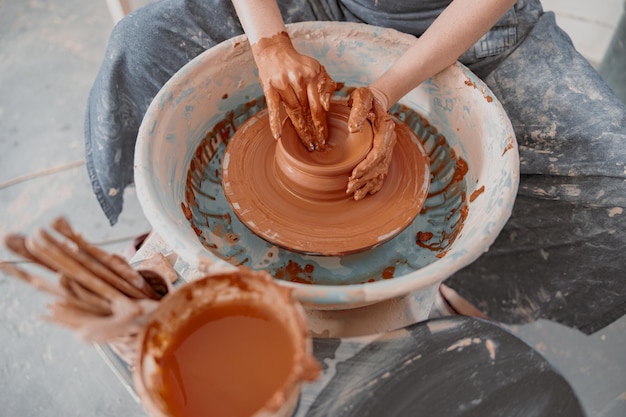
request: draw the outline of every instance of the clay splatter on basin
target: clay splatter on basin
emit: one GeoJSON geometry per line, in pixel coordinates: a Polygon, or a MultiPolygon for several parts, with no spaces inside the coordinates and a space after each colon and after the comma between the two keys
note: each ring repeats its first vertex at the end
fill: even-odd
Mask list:
{"type": "Polygon", "coordinates": [[[427,199],[421,212],[407,228],[393,239],[373,249],[341,257],[308,255],[294,252],[275,246],[257,236],[238,220],[223,192],[221,173],[222,160],[226,146],[235,131],[250,117],[265,107],[263,98],[259,98],[234,109],[204,137],[191,161],[186,180],[185,199],[180,206],[202,244],[216,256],[234,265],[244,265],[254,270],[263,269],[278,279],[306,284],[331,285],[355,284],[379,281],[405,275],[444,257],[461,232],[469,210],[465,174],[469,171],[465,159],[457,156],[442,134],[422,117],[407,107],[398,105],[391,109],[393,115],[404,122],[416,133],[430,159],[431,167],[431,183],[427,199]]]}

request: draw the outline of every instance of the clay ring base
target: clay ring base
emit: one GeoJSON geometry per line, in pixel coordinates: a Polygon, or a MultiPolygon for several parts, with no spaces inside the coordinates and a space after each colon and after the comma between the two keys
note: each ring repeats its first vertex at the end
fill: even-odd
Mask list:
{"type": "MultiPolygon", "coordinates": [[[[421,209],[427,196],[430,179],[429,160],[421,143],[407,125],[396,119],[397,144],[394,149],[387,179],[379,192],[357,201],[345,193],[338,197],[302,195],[280,179],[282,175],[276,167],[276,154],[277,142],[271,134],[267,110],[263,110],[252,117],[233,135],[225,151],[222,168],[222,182],[225,195],[238,218],[255,234],[273,244],[292,251],[316,255],[339,256],[363,251],[378,246],[394,237],[412,222],[421,209]]],[[[328,114],[330,131],[335,119],[341,119],[347,108],[345,104],[333,103],[328,114]]]]}

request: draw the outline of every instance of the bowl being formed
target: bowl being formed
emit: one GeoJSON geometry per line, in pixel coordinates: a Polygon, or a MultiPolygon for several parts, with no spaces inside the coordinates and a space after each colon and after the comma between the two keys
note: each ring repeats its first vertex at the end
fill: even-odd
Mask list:
{"type": "Polygon", "coordinates": [[[346,191],[348,180],[355,166],[364,159],[371,148],[373,134],[369,123],[365,123],[361,132],[350,133],[348,129],[349,107],[344,103],[333,102],[327,115],[327,120],[329,136],[326,149],[322,151],[311,152],[302,144],[292,123],[287,117],[284,122],[281,138],[277,140],[274,156],[276,172],[287,189],[308,198],[316,200],[323,199],[336,199],[346,197],[346,191]]]}
{"type": "MultiPolygon", "coordinates": [[[[424,207],[413,223],[397,236],[379,247],[363,253],[338,257],[322,257],[294,254],[271,245],[254,235],[237,220],[223,195],[220,178],[224,147],[235,130],[265,106],[246,36],[239,36],[218,45],[197,57],[175,74],[155,97],[146,114],[139,133],[135,155],[135,181],[139,200],[146,216],[156,232],[186,261],[194,266],[211,264],[220,267],[244,264],[252,269],[264,269],[293,290],[293,295],[306,306],[321,309],[347,309],[387,300],[438,284],[479,257],[493,242],[510,216],[519,182],[519,160],[514,132],[503,108],[484,83],[461,64],[455,64],[423,83],[400,100],[391,111],[414,130],[429,155],[431,163],[431,187],[424,207]]],[[[393,30],[353,23],[325,22],[305,22],[287,26],[297,50],[319,60],[334,79],[350,87],[368,85],[388,68],[414,41],[413,37],[393,30]]]]}

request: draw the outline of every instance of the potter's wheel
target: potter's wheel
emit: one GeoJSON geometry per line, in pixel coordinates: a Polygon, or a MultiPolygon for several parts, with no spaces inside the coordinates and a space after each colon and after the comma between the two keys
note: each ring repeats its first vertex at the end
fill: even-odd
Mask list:
{"type": "Polygon", "coordinates": [[[410,128],[396,119],[398,140],[394,150],[388,175],[382,190],[359,201],[345,194],[348,177],[352,169],[368,152],[371,139],[350,138],[347,130],[348,106],[335,101],[328,114],[329,137],[327,150],[309,152],[300,144],[290,123],[284,125],[281,141],[276,141],[271,135],[267,111],[261,111],[247,121],[235,134],[226,148],[222,171],[224,192],[239,220],[256,234],[272,244],[297,252],[322,255],[345,255],[376,247],[394,237],[409,225],[420,211],[426,198],[430,179],[429,160],[422,145],[410,128]],[[307,173],[303,178],[299,163],[320,168],[314,173],[307,173]],[[336,173],[347,165],[347,171],[336,173]],[[365,147],[362,140],[370,140],[365,147]],[[352,144],[343,145],[352,139],[352,144]]]}

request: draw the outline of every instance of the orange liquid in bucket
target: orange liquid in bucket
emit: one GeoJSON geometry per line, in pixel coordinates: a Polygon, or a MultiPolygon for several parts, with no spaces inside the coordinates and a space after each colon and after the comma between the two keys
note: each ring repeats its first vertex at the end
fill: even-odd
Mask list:
{"type": "Polygon", "coordinates": [[[162,385],[159,393],[167,404],[171,415],[177,417],[201,416],[210,417],[215,416],[248,417],[260,410],[275,393],[284,385],[294,366],[294,348],[289,334],[283,325],[271,314],[257,306],[242,302],[233,302],[228,304],[210,307],[193,317],[175,333],[163,356],[158,361],[162,371],[162,385]]]}

